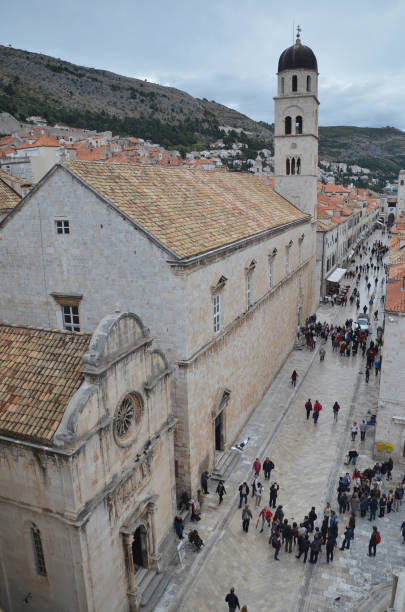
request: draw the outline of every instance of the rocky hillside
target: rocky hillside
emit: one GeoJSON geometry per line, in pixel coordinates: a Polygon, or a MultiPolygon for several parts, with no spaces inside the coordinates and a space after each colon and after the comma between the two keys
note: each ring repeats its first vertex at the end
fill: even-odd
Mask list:
{"type": "Polygon", "coordinates": [[[163,86],[101,70],[79,66],[44,55],[6,47],[0,45],[0,111],[7,111],[22,120],[31,115],[42,115],[50,122],[64,122],[68,125],[100,130],[110,129],[115,133],[126,133],[142,137],[149,137],[163,145],[178,144],[190,145],[198,141],[211,140],[219,136],[219,126],[231,126],[249,132],[252,139],[268,140],[272,138],[271,126],[255,122],[246,116],[215,102],[197,98],[177,89],[163,86]]]}
{"type": "Polygon", "coordinates": [[[324,159],[330,161],[339,161],[359,165],[388,178],[396,178],[400,169],[405,168],[405,132],[393,127],[377,128],[362,128],[350,126],[319,127],[319,160],[324,159]]]}

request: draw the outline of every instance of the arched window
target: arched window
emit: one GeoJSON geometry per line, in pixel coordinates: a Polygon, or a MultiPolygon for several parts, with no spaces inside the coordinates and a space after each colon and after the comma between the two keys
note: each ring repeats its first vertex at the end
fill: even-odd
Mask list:
{"type": "Polygon", "coordinates": [[[290,160],[288,157],[286,160],[286,174],[289,175],[290,175],[290,160]]]}
{"type": "Polygon", "coordinates": [[[281,90],[281,94],[284,94],[284,77],[281,77],[281,84],[280,88],[281,90]]]}
{"type": "Polygon", "coordinates": [[[301,161],[299,157],[297,159],[296,165],[296,169],[297,175],[300,175],[301,173],[301,161]]]}
{"type": "Polygon", "coordinates": [[[286,116],[285,119],[285,134],[291,134],[292,126],[292,121],[290,116],[286,116]]]}
{"type": "Polygon", "coordinates": [[[302,134],[303,126],[303,121],[302,116],[298,116],[296,117],[295,126],[295,133],[298,134],[302,134]]]}
{"type": "Polygon", "coordinates": [[[311,91],[311,78],[308,74],[306,81],[306,91],[309,92],[311,91]]]}
{"type": "Polygon", "coordinates": [[[292,90],[293,92],[297,92],[297,75],[293,75],[292,78],[292,90]]]}
{"type": "Polygon", "coordinates": [[[296,167],[295,162],[295,158],[292,158],[291,161],[291,174],[294,175],[295,173],[295,169],[296,167]]]}
{"type": "Polygon", "coordinates": [[[34,524],[31,528],[31,533],[35,563],[36,570],[38,575],[46,576],[47,574],[42,544],[40,531],[34,524]]]}

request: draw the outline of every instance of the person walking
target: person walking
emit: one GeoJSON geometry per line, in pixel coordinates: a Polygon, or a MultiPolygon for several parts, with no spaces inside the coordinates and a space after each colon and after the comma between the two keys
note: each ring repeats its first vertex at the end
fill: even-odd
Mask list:
{"type": "Polygon", "coordinates": [[[365,421],[366,420],[363,420],[359,427],[360,431],[360,439],[361,441],[365,441],[366,433],[367,429],[367,425],[365,421]]]}
{"type": "Polygon", "coordinates": [[[317,516],[315,508],[313,506],[308,514],[308,518],[310,523],[310,532],[312,533],[314,529],[314,524],[317,519],[317,516]]]}
{"type": "Polygon", "coordinates": [[[353,538],[354,534],[354,530],[351,526],[347,525],[344,534],[344,539],[341,546],[340,550],[343,551],[345,548],[350,549],[350,542],[353,538]]]}
{"type": "Polygon", "coordinates": [[[336,538],[331,534],[330,534],[326,542],[327,563],[332,562],[333,562],[334,556],[334,549],[337,544],[336,542],[336,538]]]}
{"type": "Polygon", "coordinates": [[[287,519],[286,518],[284,522],[283,535],[285,543],[285,552],[292,553],[293,533],[293,531],[291,525],[289,524],[287,519]]]}
{"type": "Polygon", "coordinates": [[[365,375],[365,380],[367,384],[369,381],[369,377],[370,371],[368,365],[366,368],[365,375]]]}
{"type": "Polygon", "coordinates": [[[354,442],[358,433],[358,427],[357,422],[354,422],[352,427],[351,430],[351,440],[354,442]]]}
{"type": "Polygon", "coordinates": [[[291,377],[291,383],[294,388],[295,386],[297,381],[298,375],[295,369],[294,369],[292,374],[291,377]]]}
{"type": "Polygon", "coordinates": [[[223,499],[223,495],[227,493],[226,492],[223,481],[219,481],[218,485],[217,486],[216,493],[218,494],[219,498],[219,505],[222,503],[223,499]]]}
{"type": "Polygon", "coordinates": [[[260,474],[261,467],[261,463],[259,459],[257,457],[253,463],[252,468],[254,472],[256,477],[258,477],[260,474]]]}
{"type": "Polygon", "coordinates": [[[334,422],[337,422],[338,420],[338,416],[340,408],[340,407],[337,401],[334,402],[333,408],[334,422]]]}
{"type": "Polygon", "coordinates": [[[313,408],[313,415],[314,425],[316,425],[318,421],[319,417],[319,414],[322,409],[322,405],[316,399],[316,401],[313,408]]]}
{"type": "Polygon", "coordinates": [[[240,610],[240,606],[238,598],[235,593],[235,589],[231,588],[229,593],[227,594],[225,598],[225,602],[228,604],[229,612],[235,612],[237,608],[238,609],[240,610]]]}
{"type": "Polygon", "coordinates": [[[306,416],[307,420],[309,420],[310,414],[312,410],[312,403],[310,397],[306,403],[305,402],[306,416]]]}
{"type": "Polygon", "coordinates": [[[400,528],[403,540],[402,544],[405,544],[405,521],[403,521],[401,525],[401,528],[400,528]]]}
{"type": "Polygon", "coordinates": [[[273,462],[267,456],[263,463],[263,468],[265,479],[265,480],[269,480],[270,478],[271,472],[274,468],[275,467],[273,462]]]}
{"type": "Polygon", "coordinates": [[[208,483],[209,475],[207,471],[204,471],[201,476],[201,484],[204,494],[209,494],[208,487],[208,483]]]}
{"type": "Polygon", "coordinates": [[[315,536],[313,540],[310,545],[310,550],[311,550],[309,562],[313,564],[317,563],[319,553],[321,549],[321,542],[320,537],[315,536]]]}
{"type": "Polygon", "coordinates": [[[274,482],[271,486],[270,488],[270,492],[269,507],[276,508],[276,504],[279,487],[278,483],[274,482]]]}
{"type": "Polygon", "coordinates": [[[272,535],[270,539],[272,546],[275,550],[274,555],[274,560],[275,560],[279,561],[278,556],[279,552],[281,548],[281,540],[279,535],[277,532],[273,534],[272,535]]]}
{"type": "Polygon", "coordinates": [[[378,501],[375,496],[372,496],[370,500],[370,505],[369,503],[370,511],[369,521],[371,521],[375,520],[378,507],[378,501]]]}
{"type": "Polygon", "coordinates": [[[307,557],[310,546],[310,542],[307,534],[303,535],[300,535],[298,539],[298,546],[299,554],[295,556],[297,557],[295,558],[300,559],[301,555],[305,555],[304,556],[303,562],[306,563],[307,561],[307,557]]]}
{"type": "Polygon", "coordinates": [[[239,487],[240,500],[239,504],[239,508],[243,507],[242,506],[242,505],[243,500],[246,505],[247,501],[247,498],[249,494],[249,487],[246,482],[243,482],[239,487]]]}
{"type": "Polygon", "coordinates": [[[252,517],[252,513],[249,508],[248,504],[246,504],[243,510],[242,515],[242,527],[244,532],[248,533],[249,528],[249,524],[252,517]]]}
{"type": "Polygon", "coordinates": [[[387,505],[387,499],[385,495],[383,494],[380,499],[379,502],[379,510],[380,508],[379,518],[383,518],[385,514],[385,510],[387,505]]]}
{"type": "Polygon", "coordinates": [[[401,504],[403,497],[404,492],[402,487],[399,484],[395,489],[394,495],[393,510],[395,512],[399,512],[400,510],[401,504]]]}
{"type": "Polygon", "coordinates": [[[255,496],[256,500],[255,505],[257,507],[259,507],[261,502],[261,498],[264,491],[264,487],[262,486],[260,482],[259,482],[256,487],[255,490],[255,496]]]}
{"type": "Polygon", "coordinates": [[[377,526],[373,526],[373,530],[370,538],[368,550],[368,556],[376,556],[376,549],[377,545],[381,542],[381,537],[378,531],[377,526]]]}
{"type": "Polygon", "coordinates": [[[378,375],[381,368],[381,363],[379,359],[376,359],[375,363],[374,364],[375,372],[375,376],[377,376],[378,375]]]}
{"type": "Polygon", "coordinates": [[[270,527],[270,522],[273,515],[270,509],[265,506],[264,507],[261,511],[260,511],[256,526],[257,529],[260,518],[261,520],[261,526],[260,533],[262,533],[264,529],[264,528],[266,521],[270,527]]]}

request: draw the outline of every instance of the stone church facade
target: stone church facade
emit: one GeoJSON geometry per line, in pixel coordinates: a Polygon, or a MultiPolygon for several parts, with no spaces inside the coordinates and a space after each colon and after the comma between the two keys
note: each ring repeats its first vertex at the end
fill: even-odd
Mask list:
{"type": "Polygon", "coordinates": [[[29,327],[0,325],[0,406],[0,566],[0,600],[5,610],[77,611],[138,610],[140,602],[138,582],[145,570],[160,569],[160,550],[171,527],[175,510],[174,427],[170,396],[170,370],[163,352],[153,348],[149,331],[135,314],[116,313],[103,319],[92,335],[29,327]]]}

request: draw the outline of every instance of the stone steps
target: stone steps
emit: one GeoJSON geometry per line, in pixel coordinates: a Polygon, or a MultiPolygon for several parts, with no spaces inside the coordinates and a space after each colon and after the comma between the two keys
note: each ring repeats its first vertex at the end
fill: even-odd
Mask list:
{"type": "Polygon", "coordinates": [[[392,583],[384,583],[371,589],[367,596],[361,600],[356,605],[356,612],[386,612],[390,605],[392,592],[392,583]]]}
{"type": "Polygon", "coordinates": [[[225,451],[214,469],[211,476],[211,480],[221,481],[225,481],[226,479],[232,471],[239,460],[240,456],[240,451],[230,449],[225,451]]]}
{"type": "Polygon", "coordinates": [[[171,579],[170,573],[163,572],[158,574],[154,573],[155,574],[145,590],[142,594],[141,602],[141,606],[144,612],[153,612],[155,609],[158,602],[162,596],[168,585],[171,579]]]}

